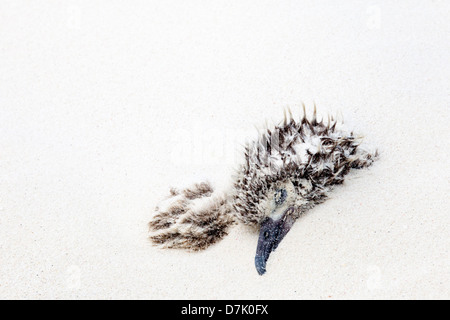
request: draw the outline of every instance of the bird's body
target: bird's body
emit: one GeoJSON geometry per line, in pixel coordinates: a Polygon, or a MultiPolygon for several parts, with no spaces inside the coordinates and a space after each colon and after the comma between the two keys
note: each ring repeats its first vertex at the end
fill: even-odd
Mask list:
{"type": "Polygon", "coordinates": [[[182,248],[194,250],[202,250],[225,236],[230,226],[237,221],[260,229],[255,265],[260,274],[265,273],[265,265],[271,251],[275,249],[300,215],[317,204],[323,202],[334,185],[342,183],[346,174],[353,168],[361,168],[370,166],[378,154],[364,150],[359,146],[361,141],[351,133],[339,128],[341,123],[329,118],[327,123],[317,122],[315,109],[313,117],[309,120],[305,115],[298,121],[286,117],[283,123],[261,133],[258,138],[246,145],[244,152],[244,160],[233,180],[232,189],[221,193],[213,190],[210,184],[204,182],[180,191],[172,190],[165,206],[158,206],[156,214],[150,223],[150,238],[153,242],[169,248],[182,248]]]}

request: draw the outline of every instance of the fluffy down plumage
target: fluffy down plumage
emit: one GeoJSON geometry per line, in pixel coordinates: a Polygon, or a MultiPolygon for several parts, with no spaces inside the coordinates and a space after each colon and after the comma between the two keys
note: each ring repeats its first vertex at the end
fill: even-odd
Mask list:
{"type": "Polygon", "coordinates": [[[211,185],[206,182],[199,183],[183,190],[172,189],[169,197],[158,206],[149,224],[151,241],[155,244],[168,248],[178,248],[194,250],[201,250],[218,241],[228,234],[229,227],[238,222],[257,228],[270,213],[269,209],[278,186],[289,183],[296,192],[292,205],[294,209],[293,215],[294,219],[298,218],[303,212],[324,201],[332,187],[343,183],[346,174],[352,169],[358,169],[370,166],[379,154],[375,151],[370,152],[360,146],[362,139],[343,128],[342,123],[329,117],[327,122],[317,120],[315,108],[312,118],[308,119],[305,111],[303,117],[298,121],[294,120],[291,115],[278,125],[264,130],[259,137],[245,146],[243,161],[233,179],[232,189],[222,192],[214,191],[211,185]]]}

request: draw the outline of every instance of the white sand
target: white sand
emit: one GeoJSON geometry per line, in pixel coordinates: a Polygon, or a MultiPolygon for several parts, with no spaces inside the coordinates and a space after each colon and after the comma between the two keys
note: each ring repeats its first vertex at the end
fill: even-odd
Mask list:
{"type": "Polygon", "coordinates": [[[0,10],[0,298],[204,298],[208,299],[389,298],[450,298],[450,229],[449,225],[450,163],[449,141],[450,101],[450,3],[446,1],[370,1],[262,1],[141,1],[130,4],[126,1],[2,1],[0,10]],[[302,100],[310,107],[315,100],[321,113],[341,111],[345,120],[367,136],[367,141],[381,149],[381,159],[369,170],[356,172],[324,203],[299,220],[269,260],[267,274],[260,278],[253,265],[257,235],[241,226],[235,227],[227,238],[205,251],[195,254],[153,248],[146,238],[146,225],[157,202],[167,193],[170,186],[208,179],[222,183],[230,176],[240,144],[266,119],[280,120],[284,106],[297,107],[302,100]]]}

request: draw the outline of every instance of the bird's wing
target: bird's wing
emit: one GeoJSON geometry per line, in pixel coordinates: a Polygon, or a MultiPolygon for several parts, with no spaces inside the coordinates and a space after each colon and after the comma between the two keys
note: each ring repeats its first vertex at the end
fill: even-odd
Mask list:
{"type": "Polygon", "coordinates": [[[156,208],[155,214],[149,223],[149,237],[152,242],[165,248],[177,248],[193,250],[202,250],[221,239],[227,234],[229,226],[234,223],[234,216],[231,211],[226,195],[216,193],[209,183],[203,182],[179,191],[172,189],[171,196],[156,208]]]}

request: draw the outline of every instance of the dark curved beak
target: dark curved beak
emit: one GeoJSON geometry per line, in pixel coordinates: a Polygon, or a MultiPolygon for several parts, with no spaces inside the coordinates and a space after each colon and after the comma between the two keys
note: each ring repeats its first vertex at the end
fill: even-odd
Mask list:
{"type": "Polygon", "coordinates": [[[291,228],[295,221],[292,214],[294,209],[291,207],[284,211],[284,212],[278,220],[274,220],[268,216],[261,224],[259,237],[255,259],[255,266],[258,273],[262,276],[266,271],[266,263],[272,251],[276,251],[275,250],[281,241],[291,228]]]}

